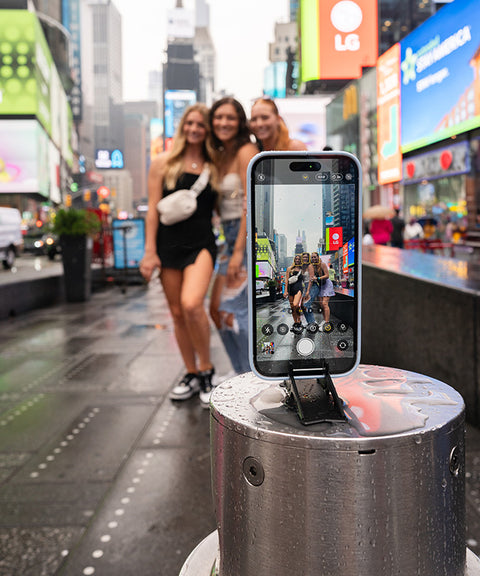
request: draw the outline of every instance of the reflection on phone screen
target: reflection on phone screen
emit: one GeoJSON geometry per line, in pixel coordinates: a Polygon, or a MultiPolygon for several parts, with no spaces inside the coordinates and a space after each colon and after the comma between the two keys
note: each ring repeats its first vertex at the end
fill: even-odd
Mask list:
{"type": "Polygon", "coordinates": [[[253,328],[254,334],[253,361],[256,372],[267,377],[285,377],[290,368],[316,368],[326,361],[332,374],[349,372],[358,360],[358,331],[357,272],[359,180],[358,164],[348,156],[316,157],[317,162],[292,169],[292,157],[270,157],[266,156],[255,163],[251,173],[251,238],[253,286],[253,328]]]}

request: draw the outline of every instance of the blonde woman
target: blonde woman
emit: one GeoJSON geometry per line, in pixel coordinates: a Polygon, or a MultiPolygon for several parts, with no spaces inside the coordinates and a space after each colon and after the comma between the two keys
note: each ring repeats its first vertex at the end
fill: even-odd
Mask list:
{"type": "Polygon", "coordinates": [[[209,128],[207,107],[197,103],[186,110],[180,122],[171,150],[160,155],[152,162],[148,177],[148,211],[146,219],[145,253],[140,266],[140,272],[148,282],[154,270],[159,268],[161,281],[173,319],[176,339],[185,365],[186,373],[170,394],[171,400],[186,400],[199,392],[201,402],[208,405],[214,371],[210,356],[210,333],[209,320],[204,307],[204,302],[216,261],[216,245],[212,227],[212,217],[217,198],[211,183],[215,181],[215,168],[212,164],[207,142],[209,128]],[[197,210],[187,219],[169,226],[163,225],[159,220],[157,205],[161,199],[177,190],[190,188],[200,175],[207,162],[211,171],[210,181],[197,198],[197,210]]]}

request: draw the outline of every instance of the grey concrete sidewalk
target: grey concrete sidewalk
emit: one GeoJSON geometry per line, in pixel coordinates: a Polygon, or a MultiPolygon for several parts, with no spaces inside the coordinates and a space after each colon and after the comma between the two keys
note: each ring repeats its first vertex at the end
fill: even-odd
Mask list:
{"type": "MultiPolygon", "coordinates": [[[[35,311],[0,324],[0,576],[68,576],[81,575],[124,576],[177,576],[190,551],[215,528],[210,485],[209,413],[200,406],[198,397],[176,405],[167,398],[168,392],[184,371],[174,337],[172,322],[159,284],[149,287],[128,287],[124,295],[118,287],[94,293],[89,303],[64,304],[35,311]]],[[[480,551],[480,431],[467,428],[467,495],[468,547],[478,555],[480,551]]],[[[216,331],[212,331],[213,360],[219,374],[231,369],[216,331]]]]}

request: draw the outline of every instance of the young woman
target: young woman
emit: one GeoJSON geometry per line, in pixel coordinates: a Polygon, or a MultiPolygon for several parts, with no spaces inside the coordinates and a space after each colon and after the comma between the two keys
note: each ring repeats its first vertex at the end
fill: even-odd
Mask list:
{"type": "Polygon", "coordinates": [[[253,104],[251,111],[250,127],[258,142],[261,150],[284,150],[286,151],[307,150],[306,145],[299,140],[290,138],[289,132],[284,122],[274,101],[266,97],[262,97],[253,104]]]}
{"type": "Polygon", "coordinates": [[[324,318],[319,327],[319,331],[323,331],[323,328],[326,323],[330,322],[330,312],[329,303],[330,297],[335,296],[335,293],[327,264],[323,262],[317,252],[313,252],[311,255],[311,261],[313,269],[315,282],[311,284],[309,295],[311,301],[318,297],[320,305],[322,309],[324,318]]]}
{"type": "Polygon", "coordinates": [[[210,126],[212,145],[214,149],[214,162],[218,172],[219,210],[225,241],[224,250],[220,256],[219,265],[212,291],[210,303],[210,314],[220,334],[234,371],[241,374],[250,370],[248,359],[248,319],[245,258],[246,230],[246,222],[244,201],[246,189],[246,169],[251,158],[258,152],[258,148],[251,142],[245,111],[240,103],[233,98],[227,97],[221,99],[214,103],[210,111],[210,126]]]}
{"type": "Polygon", "coordinates": [[[200,392],[201,403],[208,403],[214,371],[210,357],[210,330],[208,317],[204,308],[204,301],[213,272],[216,256],[216,245],[212,227],[212,214],[218,197],[209,183],[197,197],[197,209],[189,218],[172,225],[163,225],[159,220],[157,204],[161,199],[177,190],[191,188],[208,162],[210,170],[210,181],[215,182],[215,169],[212,165],[207,140],[209,129],[207,106],[196,104],[186,110],[180,122],[171,150],[162,154],[152,161],[148,177],[148,211],[146,219],[145,253],[140,265],[140,273],[149,282],[154,270],[159,268],[161,280],[173,319],[176,339],[186,368],[186,374],[170,393],[170,398],[174,400],[184,400],[200,392]]]}
{"type": "Polygon", "coordinates": [[[294,332],[302,327],[301,320],[301,312],[302,300],[304,289],[304,285],[302,265],[302,256],[298,253],[294,258],[292,265],[287,268],[286,273],[286,280],[284,292],[284,297],[289,299],[293,319],[294,323],[291,329],[294,332]]]}

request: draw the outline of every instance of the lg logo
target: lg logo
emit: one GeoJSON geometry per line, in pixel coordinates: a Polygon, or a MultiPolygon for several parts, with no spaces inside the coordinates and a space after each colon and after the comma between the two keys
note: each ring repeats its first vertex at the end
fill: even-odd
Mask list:
{"type": "Polygon", "coordinates": [[[362,22],[363,18],[363,14],[360,6],[351,0],[341,0],[331,10],[330,18],[333,25],[340,33],[335,34],[335,50],[340,52],[347,51],[358,51],[360,48],[360,39],[359,35],[353,32],[358,29],[362,22]]]}

